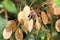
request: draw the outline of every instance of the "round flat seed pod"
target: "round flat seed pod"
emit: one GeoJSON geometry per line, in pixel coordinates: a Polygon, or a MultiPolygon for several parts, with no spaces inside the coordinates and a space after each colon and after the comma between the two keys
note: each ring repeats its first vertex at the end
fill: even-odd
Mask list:
{"type": "Polygon", "coordinates": [[[60,32],[60,19],[58,20],[57,20],[55,24],[55,28],[57,32],[60,32]]]}
{"type": "Polygon", "coordinates": [[[41,11],[41,16],[42,20],[45,25],[48,24],[48,18],[44,11],[41,11]]]}
{"type": "Polygon", "coordinates": [[[25,6],[23,10],[23,12],[26,14],[24,15],[28,17],[30,13],[30,7],[29,6],[25,6]]]}
{"type": "Polygon", "coordinates": [[[28,29],[29,32],[31,32],[33,28],[33,20],[32,18],[29,22],[28,29]]]}
{"type": "Polygon", "coordinates": [[[9,20],[7,23],[6,27],[11,27],[12,31],[14,32],[16,30],[17,26],[15,21],[13,20],[9,20]]]}
{"type": "Polygon", "coordinates": [[[41,26],[41,24],[40,24],[38,19],[36,19],[35,28],[36,26],[36,33],[38,36],[38,31],[40,30],[41,26]]]}
{"type": "Polygon", "coordinates": [[[9,39],[11,36],[13,31],[12,30],[10,27],[6,27],[3,31],[3,38],[5,39],[9,39]]]}
{"type": "Polygon", "coordinates": [[[23,40],[23,33],[21,29],[19,28],[18,27],[15,33],[15,36],[16,40],[23,40]]]}
{"type": "Polygon", "coordinates": [[[58,7],[54,4],[52,6],[54,10],[54,15],[60,15],[60,8],[58,7]]]}
{"type": "Polygon", "coordinates": [[[18,14],[17,19],[18,17],[18,22],[22,24],[23,23],[24,15],[23,11],[20,11],[18,14]]]}

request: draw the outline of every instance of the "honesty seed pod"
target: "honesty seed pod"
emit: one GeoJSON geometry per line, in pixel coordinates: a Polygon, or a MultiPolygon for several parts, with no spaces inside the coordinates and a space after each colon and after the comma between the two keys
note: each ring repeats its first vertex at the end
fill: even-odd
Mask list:
{"type": "Polygon", "coordinates": [[[18,22],[22,24],[23,23],[24,13],[25,12],[21,11],[18,13],[17,19],[18,17],[18,22]]]}
{"type": "Polygon", "coordinates": [[[55,24],[55,28],[57,32],[60,32],[60,19],[58,19],[55,24]]]}
{"type": "Polygon", "coordinates": [[[7,27],[11,27],[12,31],[14,32],[16,30],[17,26],[15,21],[14,20],[10,20],[10,22],[9,20],[6,26],[7,27]]]}
{"type": "Polygon", "coordinates": [[[12,34],[12,30],[11,27],[6,27],[3,31],[3,35],[4,39],[9,39],[10,38],[12,34]]]}
{"type": "Polygon", "coordinates": [[[24,17],[24,25],[26,34],[27,34],[29,22],[29,18],[28,17],[24,17]]]}
{"type": "Polygon", "coordinates": [[[48,18],[44,11],[41,11],[41,16],[42,20],[45,25],[48,23],[48,18]]]}
{"type": "Polygon", "coordinates": [[[28,17],[30,13],[30,7],[29,6],[25,6],[23,10],[23,12],[26,14],[24,15],[28,17]]]}
{"type": "Polygon", "coordinates": [[[54,15],[60,15],[60,10],[59,12],[60,8],[58,7],[54,4],[52,6],[54,10],[54,15]]]}
{"type": "Polygon", "coordinates": [[[23,33],[21,29],[19,28],[18,27],[15,33],[15,36],[16,40],[23,40],[23,33]]]}
{"type": "Polygon", "coordinates": [[[41,26],[41,25],[38,20],[38,19],[37,17],[35,25],[36,29],[36,33],[38,36],[38,31],[40,30],[41,26]]]}
{"type": "Polygon", "coordinates": [[[29,22],[28,27],[28,31],[31,32],[33,28],[33,20],[32,18],[29,22]]]}

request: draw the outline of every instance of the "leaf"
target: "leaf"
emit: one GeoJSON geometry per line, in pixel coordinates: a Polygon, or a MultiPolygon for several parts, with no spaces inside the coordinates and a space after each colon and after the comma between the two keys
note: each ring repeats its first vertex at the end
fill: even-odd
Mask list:
{"type": "Polygon", "coordinates": [[[17,10],[14,3],[13,2],[9,0],[10,1],[5,1],[7,2],[3,1],[3,6],[4,4],[5,10],[6,8],[8,12],[13,13],[17,13],[17,10]]]}
{"type": "Polygon", "coordinates": [[[6,22],[7,20],[1,16],[0,17],[0,31],[2,32],[6,24],[6,22]]]}
{"type": "Polygon", "coordinates": [[[60,7],[60,0],[53,0],[54,3],[59,7],[60,7]]]}
{"type": "Polygon", "coordinates": [[[0,16],[0,39],[3,40],[4,40],[2,36],[3,29],[5,28],[6,22],[7,21],[4,17],[0,16]]]}

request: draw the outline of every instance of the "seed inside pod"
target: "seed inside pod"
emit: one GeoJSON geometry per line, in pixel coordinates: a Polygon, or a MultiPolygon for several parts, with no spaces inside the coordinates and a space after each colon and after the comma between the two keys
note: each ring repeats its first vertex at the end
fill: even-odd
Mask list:
{"type": "Polygon", "coordinates": [[[57,20],[55,24],[55,28],[57,32],[60,32],[60,19],[58,20],[57,20]]]}
{"type": "Polygon", "coordinates": [[[9,22],[8,20],[6,27],[10,27],[12,29],[13,33],[16,29],[17,28],[16,23],[14,20],[10,20],[9,22]]]}
{"type": "Polygon", "coordinates": [[[21,29],[19,28],[18,27],[15,33],[15,36],[16,40],[23,40],[23,34],[21,29]]]}
{"type": "Polygon", "coordinates": [[[30,7],[29,6],[25,6],[23,10],[23,12],[26,14],[24,15],[28,17],[30,13],[30,7]]]}
{"type": "Polygon", "coordinates": [[[18,17],[18,22],[22,24],[23,22],[24,15],[23,11],[20,11],[18,14],[17,19],[18,17]]]}
{"type": "Polygon", "coordinates": [[[29,22],[28,29],[29,32],[31,32],[33,28],[33,20],[32,18],[29,22]]]}
{"type": "Polygon", "coordinates": [[[11,37],[12,33],[12,29],[10,27],[6,27],[3,31],[3,35],[4,39],[9,39],[11,37]]]}
{"type": "Polygon", "coordinates": [[[48,24],[48,18],[44,11],[41,11],[41,14],[42,20],[45,25],[48,24]]]}

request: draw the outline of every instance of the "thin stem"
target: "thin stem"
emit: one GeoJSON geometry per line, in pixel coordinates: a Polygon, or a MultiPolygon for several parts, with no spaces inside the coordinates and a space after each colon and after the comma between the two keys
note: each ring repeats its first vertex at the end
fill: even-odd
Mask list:
{"type": "Polygon", "coordinates": [[[8,14],[6,9],[4,9],[5,18],[8,20],[8,14]]]}
{"type": "Polygon", "coordinates": [[[30,8],[34,3],[38,0],[36,0],[34,1],[30,4],[30,8]]]}

